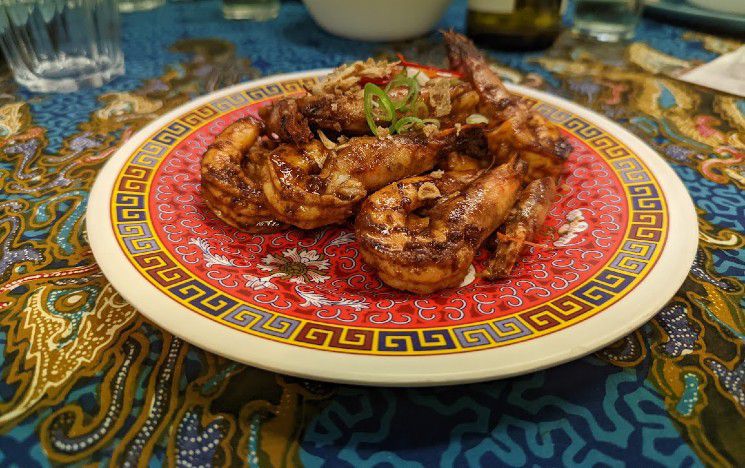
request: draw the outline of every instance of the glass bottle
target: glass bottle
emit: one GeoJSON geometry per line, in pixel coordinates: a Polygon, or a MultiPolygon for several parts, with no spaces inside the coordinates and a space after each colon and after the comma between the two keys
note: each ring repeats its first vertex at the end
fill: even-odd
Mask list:
{"type": "Polygon", "coordinates": [[[467,35],[480,45],[506,50],[531,50],[549,47],[560,33],[565,0],[468,0],[467,35]]]}

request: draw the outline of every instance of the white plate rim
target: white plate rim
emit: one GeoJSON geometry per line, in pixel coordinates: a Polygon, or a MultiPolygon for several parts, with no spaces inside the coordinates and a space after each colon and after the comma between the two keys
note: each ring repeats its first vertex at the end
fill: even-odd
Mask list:
{"type": "Polygon", "coordinates": [[[564,329],[531,340],[485,350],[441,355],[411,356],[392,356],[349,354],[307,348],[277,342],[238,331],[195,313],[162,293],[134,268],[119,246],[111,228],[109,201],[119,171],[133,151],[163,125],[185,113],[208,102],[241,90],[277,81],[304,78],[329,73],[328,68],[272,76],[232,86],[190,101],[155,120],[136,133],[113,154],[98,175],[90,194],[86,215],[87,232],[92,251],[103,273],[119,293],[141,313],[163,329],[203,349],[239,362],[268,370],[299,377],[341,383],[383,386],[424,386],[458,384],[509,377],[561,364],[586,355],[619,339],[643,325],[665,305],[683,283],[693,262],[698,244],[698,222],[692,199],[682,182],[668,164],[651,148],[627,130],[597,113],[562,98],[518,85],[507,85],[510,89],[570,111],[612,134],[639,156],[658,180],[667,202],[669,220],[666,244],[653,269],[631,292],[602,312],[564,329]],[[583,342],[577,336],[590,337],[583,342]]]}

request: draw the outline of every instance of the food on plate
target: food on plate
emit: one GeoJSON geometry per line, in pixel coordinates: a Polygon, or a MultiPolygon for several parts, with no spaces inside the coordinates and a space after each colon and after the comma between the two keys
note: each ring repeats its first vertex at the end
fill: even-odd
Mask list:
{"type": "Polygon", "coordinates": [[[445,38],[450,65],[460,73],[471,83],[485,106],[491,107],[486,113],[492,118],[487,126],[491,128],[488,133],[489,146],[497,160],[505,160],[516,150],[529,165],[527,179],[532,180],[545,176],[558,177],[566,157],[571,151],[571,147],[562,136],[558,128],[548,121],[540,114],[530,109],[524,101],[509,92],[472,42],[464,36],[453,32],[445,32],[445,38]]]}
{"type": "Polygon", "coordinates": [[[297,99],[281,99],[269,106],[261,109],[260,115],[266,126],[266,133],[273,136],[273,139],[283,141],[291,142],[297,145],[309,143],[314,137],[309,125],[307,119],[298,109],[297,99]]]}
{"type": "Polygon", "coordinates": [[[530,182],[521,192],[517,201],[512,208],[503,226],[504,232],[497,232],[497,239],[498,243],[495,251],[484,271],[483,276],[489,279],[508,278],[519,255],[524,246],[532,241],[545,221],[552,202],[556,194],[556,183],[551,177],[545,177],[530,182]]]}
{"type": "Polygon", "coordinates": [[[208,207],[221,219],[234,226],[257,234],[289,227],[305,229],[346,222],[356,215],[355,231],[363,259],[378,272],[380,279],[392,287],[423,294],[460,284],[485,240],[495,233],[496,248],[482,276],[488,279],[508,277],[524,245],[530,245],[546,218],[564,162],[571,148],[557,128],[520,98],[511,94],[472,42],[460,34],[446,32],[445,39],[451,70],[412,63],[400,56],[398,61],[369,60],[339,67],[300,96],[282,98],[259,110],[261,121],[246,117],[227,127],[202,158],[202,192],[208,207]]]}
{"type": "Polygon", "coordinates": [[[340,145],[328,149],[319,139],[302,146],[282,143],[268,152],[262,173],[263,191],[274,215],[280,220],[301,228],[308,229],[341,222],[349,218],[367,195],[391,182],[432,169],[443,152],[456,147],[456,139],[466,136],[467,131],[460,134],[451,128],[437,133],[428,138],[421,135],[398,135],[382,138],[371,136],[353,137],[340,145]]]}
{"type": "Polygon", "coordinates": [[[464,122],[467,116],[479,110],[479,99],[472,87],[448,72],[438,72],[443,75],[430,77],[420,71],[411,76],[400,62],[385,65],[372,61],[367,61],[340,68],[311,89],[309,93],[297,99],[299,110],[315,128],[347,134],[370,134],[370,125],[368,117],[371,110],[374,123],[383,126],[390,121],[386,108],[381,106],[368,110],[365,101],[365,95],[376,89],[383,90],[399,115],[402,110],[418,118],[436,117],[442,127],[452,126],[455,122],[464,122]]]}
{"type": "Polygon", "coordinates": [[[375,267],[381,279],[387,284],[396,288],[423,294],[461,284],[481,244],[505,219],[516,199],[526,167],[524,161],[516,159],[484,171],[447,172],[443,174],[432,174],[405,179],[391,184],[371,195],[364,203],[356,219],[355,230],[359,247],[365,261],[375,267]]]}
{"type": "Polygon", "coordinates": [[[201,192],[205,202],[218,218],[235,227],[257,233],[274,232],[284,227],[266,206],[266,199],[260,185],[260,154],[253,149],[263,127],[262,123],[250,118],[246,118],[237,121],[226,128],[207,149],[201,160],[201,192]]]}

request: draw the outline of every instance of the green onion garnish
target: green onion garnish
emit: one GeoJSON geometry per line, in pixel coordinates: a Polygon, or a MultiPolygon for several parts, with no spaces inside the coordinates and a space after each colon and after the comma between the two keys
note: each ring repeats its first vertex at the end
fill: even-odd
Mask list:
{"type": "Polygon", "coordinates": [[[372,83],[367,83],[364,87],[364,93],[363,98],[365,115],[369,127],[374,135],[378,136],[377,126],[373,112],[373,99],[377,98],[379,106],[386,114],[382,116],[382,120],[389,121],[394,125],[396,121],[396,115],[394,106],[386,92],[378,86],[372,83]]]}
{"type": "Polygon", "coordinates": [[[440,122],[436,119],[429,118],[427,119],[421,119],[417,117],[413,116],[407,116],[400,119],[391,127],[391,132],[401,134],[411,130],[414,127],[419,127],[424,126],[430,124],[435,125],[439,130],[440,122]]]}
{"type": "Polygon", "coordinates": [[[400,101],[395,100],[391,100],[395,109],[404,112],[416,102],[419,96],[420,86],[415,77],[410,77],[404,74],[399,74],[392,79],[385,88],[385,92],[387,93],[392,89],[399,87],[403,87],[407,88],[407,94],[405,98],[400,101]]]}
{"type": "Polygon", "coordinates": [[[487,124],[489,123],[489,119],[485,116],[481,114],[476,113],[469,115],[465,120],[467,124],[487,124]]]}
{"type": "Polygon", "coordinates": [[[400,134],[405,132],[409,130],[416,125],[424,125],[422,119],[412,116],[407,116],[398,120],[391,128],[392,132],[400,134]]]}

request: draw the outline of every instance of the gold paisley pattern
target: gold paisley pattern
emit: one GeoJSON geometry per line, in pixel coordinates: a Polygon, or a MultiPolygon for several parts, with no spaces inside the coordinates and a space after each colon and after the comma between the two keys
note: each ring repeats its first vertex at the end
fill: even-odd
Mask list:
{"type": "Polygon", "coordinates": [[[153,118],[193,98],[235,81],[255,78],[256,72],[244,59],[236,59],[232,44],[217,40],[178,42],[173,48],[192,57],[181,66],[185,73],[170,70],[135,91],[102,95],[101,106],[73,137],[65,139],[59,152],[52,156],[43,151],[48,143],[45,128],[32,126],[28,106],[20,101],[0,106],[0,138],[5,154],[15,159],[15,170],[2,183],[7,194],[31,193],[39,198],[32,209],[25,199],[0,202],[0,241],[4,241],[2,254],[9,259],[0,290],[0,325],[7,334],[2,380],[16,389],[11,399],[0,403],[0,430],[7,431],[30,415],[59,403],[87,379],[96,376],[97,409],[92,412],[76,402],[63,405],[39,421],[38,432],[45,452],[54,462],[69,463],[84,461],[115,443],[110,459],[116,464],[144,464],[165,437],[169,462],[187,462],[192,455],[178,443],[178,422],[191,421],[186,415],[196,414],[195,429],[183,423],[184,431],[195,430],[198,436],[205,427],[218,436],[212,460],[218,464],[240,464],[240,460],[268,461],[279,465],[296,464],[300,423],[315,414],[313,402],[328,394],[323,386],[295,383],[270,373],[239,365],[192,347],[147,322],[108,284],[94,263],[87,244],[81,206],[100,166],[122,140],[153,118]],[[205,365],[184,389],[181,372],[185,358],[198,354],[205,365]],[[18,241],[24,229],[48,230],[50,242],[18,241]],[[211,66],[210,80],[204,81],[197,73],[211,66]],[[134,420],[127,417],[135,407],[146,408],[134,420]],[[146,381],[144,394],[138,394],[138,384],[146,381]],[[244,384],[252,388],[250,395],[239,389],[244,384]],[[249,442],[256,433],[260,442],[249,442]]]}
{"type": "MultiPolygon", "coordinates": [[[[0,408],[0,425],[4,425],[23,414],[44,397],[55,402],[80,375],[92,375],[99,371],[104,360],[102,355],[109,350],[122,331],[132,320],[135,311],[106,283],[99,291],[94,284],[91,288],[58,289],[50,285],[41,287],[29,294],[19,318],[17,329],[11,329],[8,335],[7,350],[25,355],[25,370],[12,368],[7,378],[7,383],[19,383],[29,390],[20,395],[18,400],[12,401],[0,408]],[[75,311],[84,315],[78,324],[67,318],[64,308],[68,309],[67,314],[72,315],[75,311]],[[60,305],[50,304],[56,292],[61,292],[60,305]],[[87,309],[82,302],[93,302],[87,309]]],[[[100,276],[91,279],[99,283],[104,283],[100,276]]]]}

